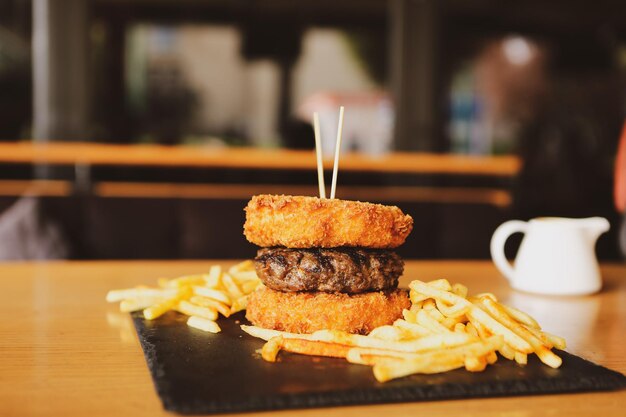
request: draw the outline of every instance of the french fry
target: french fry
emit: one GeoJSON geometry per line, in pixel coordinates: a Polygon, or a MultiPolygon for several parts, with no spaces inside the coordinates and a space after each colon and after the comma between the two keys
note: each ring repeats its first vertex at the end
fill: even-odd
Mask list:
{"type": "Polygon", "coordinates": [[[487,339],[449,349],[444,349],[411,356],[401,363],[396,360],[392,361],[382,359],[374,365],[374,374],[377,380],[381,382],[400,377],[416,373],[436,373],[454,369],[464,366],[466,357],[482,357],[493,351],[498,349],[503,343],[503,338],[500,336],[493,336],[487,339]]]}
{"type": "Polygon", "coordinates": [[[421,294],[414,290],[410,290],[409,293],[409,297],[412,304],[416,304],[422,302],[428,298],[429,297],[422,294],[421,294]]]}
{"type": "Polygon", "coordinates": [[[259,279],[257,275],[255,270],[249,270],[247,271],[232,272],[230,270],[229,273],[235,280],[241,284],[251,281],[259,281],[259,279]]]}
{"type": "Polygon", "coordinates": [[[158,304],[166,300],[165,298],[161,297],[140,297],[142,298],[129,299],[125,299],[120,302],[120,312],[132,312],[145,309],[153,305],[158,304]]]}
{"type": "Polygon", "coordinates": [[[404,309],[402,313],[405,321],[413,324],[417,322],[416,316],[417,312],[421,309],[421,305],[420,308],[416,311],[404,309]]]}
{"type": "Polygon", "coordinates": [[[494,335],[502,335],[507,343],[519,351],[525,353],[531,353],[533,349],[529,343],[510,329],[492,317],[480,308],[473,304],[470,309],[466,314],[469,320],[478,322],[482,325],[494,335]]]}
{"type": "Polygon", "coordinates": [[[515,362],[521,365],[526,365],[527,363],[527,354],[515,351],[514,358],[515,362]]]}
{"type": "Polygon", "coordinates": [[[268,340],[262,349],[262,356],[265,361],[276,362],[276,357],[279,351],[283,350],[291,352],[315,356],[323,356],[330,357],[345,358],[350,348],[348,346],[332,343],[311,340],[297,337],[299,335],[291,334],[289,338],[281,334],[277,334],[268,340]]]}
{"type": "Polygon", "coordinates": [[[242,281],[241,288],[243,292],[243,293],[248,294],[252,293],[261,283],[261,281],[257,279],[258,280],[251,280],[243,282],[242,281]]]}
{"type": "Polygon", "coordinates": [[[509,360],[514,360],[516,351],[511,347],[505,343],[501,347],[498,351],[502,356],[509,360]]]}
{"type": "Polygon", "coordinates": [[[472,372],[481,372],[485,369],[487,365],[487,360],[483,357],[469,356],[465,357],[464,364],[466,370],[472,372]]]}
{"type": "Polygon", "coordinates": [[[152,320],[157,318],[164,314],[168,311],[173,309],[177,304],[179,300],[179,297],[174,297],[155,305],[149,307],[144,309],[143,312],[144,317],[148,320],[152,320]]]}
{"type": "Polygon", "coordinates": [[[436,304],[437,308],[443,315],[447,317],[454,318],[462,316],[470,309],[470,305],[466,303],[459,304],[453,305],[448,305],[440,299],[435,299],[436,304]]]}
{"type": "Polygon", "coordinates": [[[408,311],[410,311],[413,315],[417,314],[418,311],[422,310],[424,306],[424,302],[420,302],[416,304],[412,304],[408,311]]]}
{"type": "Polygon", "coordinates": [[[390,341],[378,339],[372,337],[347,333],[333,330],[322,330],[309,334],[298,334],[260,328],[255,326],[242,325],[241,327],[244,332],[267,341],[273,337],[281,335],[285,338],[296,338],[338,344],[354,347],[374,348],[379,349],[403,352],[420,352],[440,348],[457,346],[471,342],[475,340],[472,336],[465,334],[454,333],[431,335],[420,338],[407,341],[390,341]]]}
{"type": "Polygon", "coordinates": [[[210,266],[208,274],[186,275],[171,279],[165,278],[158,278],[159,288],[140,287],[108,291],[106,298],[108,302],[120,302],[120,311],[125,312],[144,310],[144,315],[149,319],[155,319],[167,311],[174,309],[184,314],[190,314],[216,320],[215,313],[203,309],[198,310],[187,302],[199,307],[216,311],[226,317],[247,307],[247,295],[256,289],[261,283],[256,274],[253,261],[245,261],[228,269],[234,276],[224,272],[221,266],[217,265],[210,266]]]}
{"type": "Polygon", "coordinates": [[[254,271],[254,262],[251,260],[245,260],[231,267],[228,272],[229,274],[234,275],[241,272],[254,271]]]}
{"type": "Polygon", "coordinates": [[[166,284],[165,284],[167,288],[182,288],[186,286],[197,285],[202,285],[205,281],[202,275],[190,275],[188,276],[184,276],[168,280],[166,284]]]}
{"type": "Polygon", "coordinates": [[[423,305],[423,301],[421,301],[417,303],[412,303],[410,310],[414,312],[419,310],[422,309],[423,305]]]}
{"type": "Polygon", "coordinates": [[[350,361],[356,363],[360,363],[373,365],[377,361],[381,359],[394,359],[401,360],[420,359],[420,353],[400,352],[391,350],[370,348],[352,347],[348,351],[346,358],[350,361]]]}
{"type": "Polygon", "coordinates": [[[178,311],[189,316],[195,316],[204,318],[210,320],[216,320],[218,317],[218,313],[216,309],[196,305],[184,300],[179,302],[175,308],[178,311]]]}
{"type": "Polygon", "coordinates": [[[268,341],[273,338],[279,336],[286,338],[300,338],[310,340],[312,335],[308,334],[302,334],[292,333],[269,329],[261,328],[261,327],[245,325],[241,325],[240,327],[243,331],[252,336],[268,341]]]}
{"type": "MultiPolygon", "coordinates": [[[[432,298],[427,298],[422,302],[422,306],[420,310],[436,310],[436,304],[434,299],[432,298]]],[[[418,310],[414,311],[417,313],[418,310]]]]}
{"type": "Polygon", "coordinates": [[[566,348],[566,342],[564,338],[557,336],[551,334],[538,329],[529,327],[524,325],[525,328],[539,338],[548,347],[555,347],[558,349],[562,350],[566,348]]]}
{"type": "Polygon", "coordinates": [[[441,324],[451,331],[453,330],[455,325],[458,323],[464,323],[468,321],[466,316],[464,315],[459,315],[461,316],[454,317],[450,317],[444,316],[443,320],[440,321],[441,324]]]}
{"type": "Polygon", "coordinates": [[[463,298],[467,298],[468,293],[468,289],[465,285],[457,283],[452,285],[452,287],[451,291],[455,294],[463,298]]]}
{"type": "MultiPolygon", "coordinates": [[[[449,330],[452,331],[455,325],[460,322],[459,318],[446,317],[441,322],[442,325],[449,330]]],[[[462,316],[460,317],[464,317],[466,316],[462,316]]]]}
{"type": "Polygon", "coordinates": [[[208,332],[215,333],[219,333],[221,330],[219,326],[216,322],[202,317],[194,316],[190,316],[187,321],[187,326],[208,332]]]}
{"type": "Polygon", "coordinates": [[[395,359],[390,360],[386,359],[381,359],[374,362],[373,371],[375,378],[380,382],[386,382],[390,380],[418,373],[427,374],[432,374],[450,371],[464,366],[464,358],[458,355],[445,358],[432,359],[431,361],[417,362],[403,360],[399,361],[395,359]]]}
{"type": "Polygon", "coordinates": [[[316,356],[320,356],[340,358],[345,358],[350,348],[349,346],[342,345],[334,343],[322,342],[296,338],[288,338],[286,339],[282,339],[281,346],[282,350],[297,353],[316,356]]]}
{"type": "Polygon", "coordinates": [[[111,303],[114,302],[119,302],[125,299],[134,299],[152,297],[168,298],[177,295],[177,289],[161,289],[142,287],[137,288],[134,288],[109,291],[106,296],[106,301],[111,303]]]}
{"type": "Polygon", "coordinates": [[[404,320],[399,319],[394,322],[393,326],[401,329],[407,337],[405,338],[417,338],[425,336],[432,334],[432,331],[421,325],[404,320]]]}
{"type": "Polygon", "coordinates": [[[203,277],[205,282],[203,286],[214,289],[222,289],[221,281],[222,271],[221,266],[217,265],[214,265],[209,268],[209,273],[203,277]]]}
{"type": "Polygon", "coordinates": [[[501,322],[507,326],[521,338],[523,338],[531,347],[531,352],[525,351],[514,346],[519,351],[523,353],[529,353],[534,351],[543,363],[554,368],[558,368],[562,362],[561,358],[559,357],[546,347],[539,338],[532,333],[525,327],[511,318],[498,303],[485,297],[482,301],[485,308],[501,322]]]}
{"type": "Polygon", "coordinates": [[[499,303],[498,303],[501,308],[510,316],[517,321],[531,328],[535,329],[540,330],[541,328],[537,321],[529,315],[519,310],[509,306],[499,303]]]}
{"type": "Polygon", "coordinates": [[[485,339],[491,335],[491,334],[480,322],[476,321],[475,320],[472,324],[477,333],[479,338],[484,339],[485,339]]]}
{"type": "Polygon", "coordinates": [[[434,333],[448,333],[451,331],[443,325],[433,317],[433,314],[428,314],[434,310],[429,311],[425,310],[420,310],[417,315],[417,324],[421,325],[429,330],[434,333]]]}
{"type": "Polygon", "coordinates": [[[233,303],[232,302],[230,296],[223,291],[213,289],[200,286],[194,286],[193,289],[194,294],[210,298],[223,303],[229,306],[233,303]]]}
{"type": "Polygon", "coordinates": [[[404,333],[401,328],[394,326],[388,325],[384,325],[386,326],[381,326],[374,329],[370,332],[368,336],[383,340],[396,341],[403,339],[404,333]]]}
{"type": "Polygon", "coordinates": [[[235,300],[234,301],[231,307],[230,314],[234,314],[247,308],[249,297],[249,295],[245,295],[247,296],[240,297],[235,300]]]}
{"type": "Polygon", "coordinates": [[[396,362],[396,366],[401,366],[410,361],[418,361],[427,360],[428,356],[423,356],[428,354],[437,353],[433,351],[422,353],[413,353],[393,351],[380,349],[362,348],[350,348],[346,356],[346,360],[351,363],[373,366],[377,364],[384,363],[396,362]]]}
{"type": "Polygon", "coordinates": [[[411,282],[409,286],[411,289],[416,291],[421,294],[426,295],[432,298],[440,299],[450,305],[456,305],[460,303],[462,305],[470,303],[466,299],[457,295],[453,293],[430,286],[420,281],[416,280],[411,282]]]}
{"type": "Polygon", "coordinates": [[[436,308],[436,304],[433,302],[434,307],[430,308],[426,308],[420,311],[426,313],[432,318],[436,321],[440,323],[444,321],[447,318],[436,308]]]}
{"type": "Polygon", "coordinates": [[[471,321],[465,324],[465,331],[469,334],[477,338],[479,337],[478,332],[476,328],[472,322],[471,321]]]}
{"type": "Polygon", "coordinates": [[[222,275],[222,282],[229,295],[231,299],[236,299],[244,296],[244,294],[239,287],[234,281],[232,277],[227,272],[222,275]]]}
{"type": "Polygon", "coordinates": [[[457,355],[464,357],[480,357],[485,356],[485,351],[487,356],[495,355],[495,349],[501,345],[503,339],[499,336],[495,336],[485,341],[479,341],[466,344],[451,348],[440,350],[429,351],[421,353],[392,351],[390,350],[354,347],[350,349],[346,357],[350,362],[372,365],[379,361],[383,360],[392,359],[406,361],[428,361],[440,357],[447,357],[457,355]]]}
{"type": "Polygon", "coordinates": [[[425,284],[429,286],[430,287],[435,288],[444,291],[449,291],[453,290],[451,285],[447,279],[438,279],[436,280],[432,280],[425,284]]]}
{"type": "Polygon", "coordinates": [[[560,367],[562,363],[562,359],[558,355],[554,354],[551,350],[542,345],[538,345],[533,349],[535,349],[535,353],[543,363],[555,369],[560,367]]]}
{"type": "Polygon", "coordinates": [[[272,338],[264,344],[261,352],[262,358],[266,361],[271,362],[275,362],[283,341],[283,337],[279,335],[272,338]]]}
{"type": "Polygon", "coordinates": [[[485,356],[485,360],[486,359],[488,364],[493,364],[498,361],[498,357],[495,350],[493,351],[492,351],[485,356]]]}
{"type": "Polygon", "coordinates": [[[367,336],[357,335],[341,332],[329,330],[320,330],[311,335],[312,340],[322,341],[341,344],[346,346],[376,348],[387,350],[392,350],[404,352],[419,352],[463,345],[476,339],[466,334],[449,332],[446,334],[435,334],[422,337],[418,339],[398,341],[390,341],[373,338],[367,336]]]}
{"type": "Polygon", "coordinates": [[[210,308],[215,310],[222,314],[225,317],[229,317],[231,313],[230,307],[223,303],[207,297],[195,295],[190,298],[190,302],[199,306],[204,307],[210,308]]]}
{"type": "MultiPolygon", "coordinates": [[[[434,280],[425,284],[431,287],[443,291],[450,291],[452,288],[449,282],[445,279],[434,280]]],[[[410,290],[409,294],[411,300],[414,304],[427,299],[430,298],[428,295],[418,292],[420,291],[410,290]]]]}
{"type": "Polygon", "coordinates": [[[399,361],[403,361],[404,359],[388,355],[387,351],[379,351],[383,354],[372,354],[368,352],[368,349],[362,348],[350,348],[345,357],[347,361],[354,364],[367,365],[372,366],[382,359],[395,359],[399,361]]]}
{"type": "Polygon", "coordinates": [[[495,302],[497,302],[498,301],[496,297],[493,293],[480,293],[476,295],[475,298],[479,299],[488,298],[495,302]]]}

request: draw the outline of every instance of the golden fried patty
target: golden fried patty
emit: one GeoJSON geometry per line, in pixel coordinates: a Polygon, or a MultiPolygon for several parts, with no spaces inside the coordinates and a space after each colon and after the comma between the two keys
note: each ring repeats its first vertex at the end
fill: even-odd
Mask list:
{"type": "Polygon", "coordinates": [[[246,213],[246,221],[244,225],[244,234],[250,242],[263,247],[311,248],[316,247],[331,248],[344,246],[370,248],[394,248],[402,245],[413,227],[413,220],[409,215],[405,215],[398,207],[363,202],[300,196],[257,195],[252,198],[245,209],[246,213]]]}
{"type": "Polygon", "coordinates": [[[309,292],[282,292],[262,287],[250,295],[246,316],[254,325],[265,328],[297,333],[309,333],[324,329],[340,330],[352,333],[366,334],[376,327],[391,324],[397,319],[402,317],[402,310],[410,308],[410,302],[406,290],[397,289],[392,291],[370,292],[351,295],[339,293],[309,292]]]}

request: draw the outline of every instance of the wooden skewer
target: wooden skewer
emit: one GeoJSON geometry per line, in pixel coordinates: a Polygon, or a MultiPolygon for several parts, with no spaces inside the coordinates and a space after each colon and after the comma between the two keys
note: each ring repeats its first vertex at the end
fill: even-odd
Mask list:
{"type": "Polygon", "coordinates": [[[326,198],[325,187],[324,175],[321,143],[320,134],[319,117],[317,112],[314,112],[314,128],[315,142],[317,162],[318,183],[319,189],[319,197],[324,199],[326,198]]]}
{"type": "Polygon", "coordinates": [[[338,171],[339,157],[341,145],[342,131],[343,127],[344,109],[343,105],[340,108],[338,129],[337,134],[336,145],[335,150],[333,171],[331,191],[330,198],[334,200],[336,192],[336,187],[338,171]]]}

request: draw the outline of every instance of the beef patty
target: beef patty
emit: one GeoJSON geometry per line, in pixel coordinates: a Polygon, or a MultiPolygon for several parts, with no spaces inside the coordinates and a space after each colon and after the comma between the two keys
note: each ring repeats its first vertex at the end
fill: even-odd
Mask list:
{"type": "Polygon", "coordinates": [[[398,278],[402,275],[404,264],[400,257],[394,252],[383,250],[370,250],[354,248],[346,248],[324,249],[320,248],[304,249],[274,248],[264,248],[259,250],[255,259],[255,268],[258,276],[266,286],[274,290],[287,292],[308,291],[339,292],[353,294],[369,291],[377,291],[396,288],[398,283],[398,278]]]}

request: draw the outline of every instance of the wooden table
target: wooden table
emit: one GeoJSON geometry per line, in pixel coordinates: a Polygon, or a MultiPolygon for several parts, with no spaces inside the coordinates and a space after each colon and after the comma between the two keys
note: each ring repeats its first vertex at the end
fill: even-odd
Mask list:
{"type": "MultiPolygon", "coordinates": [[[[162,409],[128,315],[118,313],[116,305],[105,304],[106,290],[144,284],[154,284],[157,277],[206,271],[213,262],[180,262],[77,262],[0,264],[0,400],[0,416],[33,416],[52,415],[75,416],[146,416],[169,415],[162,409]]],[[[597,296],[558,298],[533,296],[512,291],[490,263],[458,261],[407,262],[403,283],[416,278],[427,280],[443,277],[467,284],[473,292],[492,291],[502,300],[534,315],[546,330],[566,337],[571,352],[621,372],[626,371],[626,265],[604,265],[605,290],[597,296]]],[[[518,417],[540,415],[563,416],[622,416],[626,405],[626,390],[618,392],[574,394],[361,406],[323,409],[325,416],[388,416],[414,415],[429,416],[478,415],[496,416],[505,415],[518,417]]],[[[319,409],[278,412],[282,415],[314,416],[320,413],[319,409]]]]}

